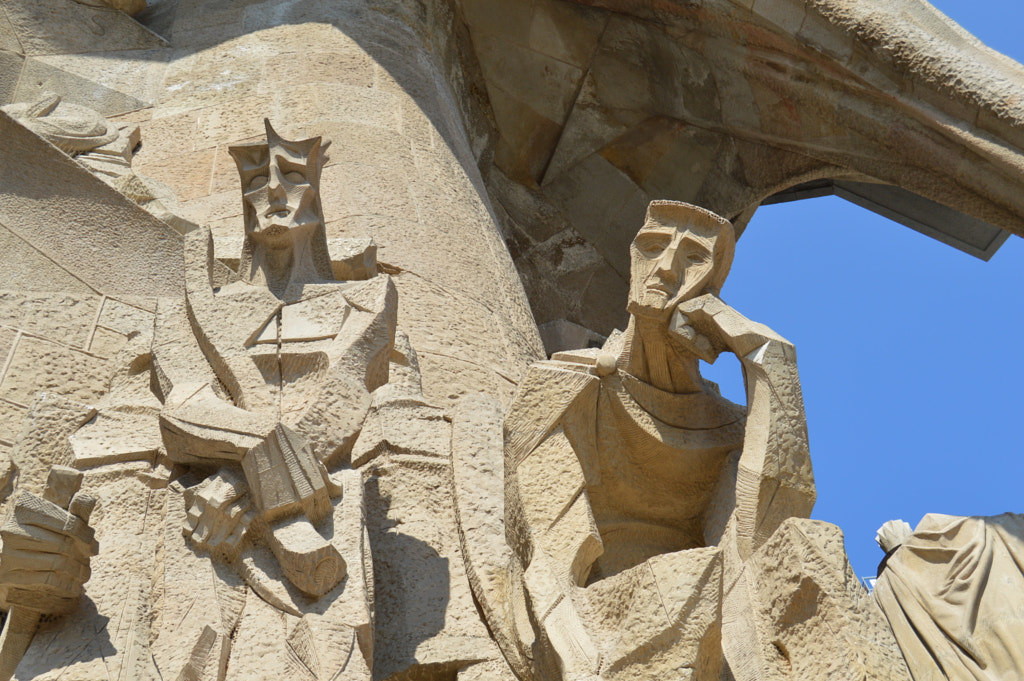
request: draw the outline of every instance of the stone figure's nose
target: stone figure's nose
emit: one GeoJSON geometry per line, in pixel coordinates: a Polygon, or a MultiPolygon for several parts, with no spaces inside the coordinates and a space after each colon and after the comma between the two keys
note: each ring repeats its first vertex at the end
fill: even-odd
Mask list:
{"type": "Polygon", "coordinates": [[[288,197],[287,190],[284,184],[285,181],[282,174],[278,168],[272,167],[270,171],[266,188],[267,192],[268,206],[267,214],[285,212],[290,212],[288,209],[288,197]]]}
{"type": "Polygon", "coordinates": [[[676,284],[680,280],[681,269],[679,261],[681,248],[680,249],[681,242],[680,238],[676,236],[659,256],[655,270],[656,275],[665,283],[676,284]]]}

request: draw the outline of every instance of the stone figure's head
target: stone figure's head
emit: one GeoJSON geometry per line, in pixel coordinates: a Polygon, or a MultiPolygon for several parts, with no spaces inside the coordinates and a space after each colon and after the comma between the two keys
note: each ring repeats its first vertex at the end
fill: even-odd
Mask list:
{"type": "Polygon", "coordinates": [[[718,293],[728,274],[734,254],[735,236],[732,224],[714,213],[694,205],[671,201],[653,201],[649,206],[645,222],[631,245],[631,276],[628,312],[642,317],[667,319],[678,304],[706,293],[718,293]]]}
{"type": "Polygon", "coordinates": [[[275,132],[269,121],[265,119],[267,142],[229,147],[238,168],[243,198],[245,237],[239,272],[246,273],[257,259],[254,253],[260,249],[295,249],[296,260],[305,261],[324,279],[333,279],[327,246],[325,225],[319,192],[321,156],[321,137],[297,141],[285,140],[275,132]]]}

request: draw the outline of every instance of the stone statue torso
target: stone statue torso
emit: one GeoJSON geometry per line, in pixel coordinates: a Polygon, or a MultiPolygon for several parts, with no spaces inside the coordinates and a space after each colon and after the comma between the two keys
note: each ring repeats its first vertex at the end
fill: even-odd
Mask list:
{"type": "Polygon", "coordinates": [[[655,555],[704,546],[703,514],[718,483],[728,453],[742,446],[744,427],[744,409],[708,392],[681,394],[666,393],[620,371],[601,380],[597,409],[597,448],[593,453],[577,452],[582,457],[595,456],[595,463],[582,462],[585,470],[596,465],[600,483],[588,486],[589,500],[605,549],[592,570],[591,580],[618,573],[655,555]]]}

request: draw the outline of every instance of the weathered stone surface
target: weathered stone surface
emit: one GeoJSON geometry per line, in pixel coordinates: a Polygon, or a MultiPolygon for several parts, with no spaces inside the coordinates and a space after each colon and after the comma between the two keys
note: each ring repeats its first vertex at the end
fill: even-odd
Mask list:
{"type": "Polygon", "coordinates": [[[43,0],[39,1],[7,0],[4,4],[5,14],[26,54],[42,55],[157,48],[167,46],[161,38],[113,7],[74,2],[70,0],[43,0]]]}
{"type": "MultiPolygon", "coordinates": [[[[5,113],[0,112],[0,131],[5,141],[0,152],[0,168],[8,179],[0,193],[0,223],[91,289],[105,294],[151,296],[180,294],[182,280],[178,261],[181,247],[180,235],[92,174],[81,165],[17,123],[5,113]]],[[[60,282],[35,281],[29,290],[61,290],[60,282]]]]}
{"type": "Polygon", "coordinates": [[[0,386],[0,395],[12,401],[26,405],[32,402],[37,392],[46,391],[68,396],[82,402],[92,402],[101,396],[111,369],[110,362],[103,358],[49,341],[33,337],[22,337],[13,355],[7,372],[0,386]]]}
{"type": "Polygon", "coordinates": [[[846,559],[841,530],[833,525],[804,519],[789,519],[781,526],[744,567],[744,574],[733,589],[749,589],[756,624],[761,678],[826,679],[912,679],[889,627],[874,600],[860,583],[846,559]]]}
{"type": "Polygon", "coordinates": [[[1020,651],[1024,582],[1021,557],[1024,553],[1024,517],[1009,513],[992,517],[961,517],[928,513],[909,536],[889,548],[873,593],[880,605],[915,679],[1009,679],[1020,675],[1024,669],[1020,651]]]}
{"type": "MultiPolygon", "coordinates": [[[[466,1],[465,14],[494,113],[497,138],[494,161],[504,174],[525,186],[546,209],[514,219],[523,249],[513,253],[540,322],[564,318],[605,335],[620,322],[611,315],[626,298],[623,290],[599,307],[574,305],[586,288],[589,265],[576,265],[579,280],[553,300],[543,283],[566,276],[559,257],[539,261],[533,250],[548,239],[551,225],[566,221],[607,260],[600,271],[625,276],[622,244],[628,241],[648,199],[661,198],[693,202],[734,220],[740,232],[762,199],[811,179],[854,176],[896,186],[1019,235],[1024,207],[1010,188],[1021,180],[1021,114],[1006,98],[1022,81],[1021,67],[984,47],[924,1],[906,0],[888,5],[867,0],[766,0],[704,4],[634,0],[512,2],[466,1]],[[953,135],[942,121],[956,121],[953,135]],[[989,134],[1002,141],[989,148],[989,134]]],[[[890,216],[900,206],[883,201],[867,207],[890,216]]],[[[942,219],[933,222],[933,235],[952,228],[942,219]]],[[[577,244],[558,249],[570,257],[577,244]]]]}
{"type": "Polygon", "coordinates": [[[716,298],[732,260],[733,228],[726,220],[688,204],[654,202],[631,247],[630,323],[625,332],[612,335],[601,349],[556,353],[550,361],[535,364],[521,383],[504,423],[506,549],[496,538],[499,522],[481,511],[488,485],[475,492],[467,481],[499,468],[487,437],[460,435],[459,419],[482,420],[477,430],[487,432],[486,405],[469,403],[456,417],[453,444],[461,443],[466,452],[455,455],[455,487],[471,584],[498,643],[522,678],[672,678],[758,680],[780,678],[908,678],[893,639],[846,562],[842,543],[806,520],[815,496],[793,346],[769,329],[745,318],[716,298]],[[744,365],[750,402],[746,409],[723,400],[699,375],[698,358],[712,363],[722,351],[734,353],[744,365]],[[801,591],[827,592],[831,600],[813,612],[788,610],[779,603],[812,599],[801,591]]]}
{"type": "MultiPolygon", "coordinates": [[[[157,3],[135,16],[172,42],[173,49],[107,2],[0,0],[0,100],[41,102],[44,89],[100,113],[119,135],[72,160],[3,118],[0,248],[9,256],[0,294],[0,496],[15,510],[29,492],[41,497],[54,464],[83,468],[83,492],[101,499],[90,519],[101,548],[76,610],[30,629],[22,615],[0,657],[20,678],[345,679],[646,679],[907,678],[891,638],[849,570],[837,530],[807,520],[814,492],[793,346],[718,300],[733,240],[762,199],[804,180],[843,176],[891,183],[1011,230],[1021,225],[1020,134],[1010,78],[1020,69],[990,55],[916,0],[877,10],[869,0],[764,0],[703,4],[633,0],[437,0],[180,0],[157,3]],[[740,357],[751,391],[747,409],[724,402],[695,369],[725,350],[740,357]],[[207,228],[182,240],[131,202],[152,203],[207,228]],[[630,252],[635,229],[653,197],[687,200],[735,219],[735,228],[703,211],[659,202],[630,252]],[[118,171],[131,161],[170,191],[118,171]],[[534,323],[548,323],[549,362],[534,323]]],[[[80,570],[58,578],[69,593],[82,589],[80,570]]]]}

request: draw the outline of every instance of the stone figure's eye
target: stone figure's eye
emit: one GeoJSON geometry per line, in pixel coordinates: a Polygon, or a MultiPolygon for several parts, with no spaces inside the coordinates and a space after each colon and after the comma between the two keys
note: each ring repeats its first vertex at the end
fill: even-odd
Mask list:
{"type": "Polygon", "coordinates": [[[248,186],[248,190],[257,190],[262,188],[267,185],[268,180],[267,176],[263,175],[257,175],[251,179],[248,186]]]}
{"type": "Polygon", "coordinates": [[[297,184],[306,183],[306,177],[301,173],[296,171],[293,171],[285,173],[284,178],[289,182],[293,184],[297,184]]]}
{"type": "Polygon", "coordinates": [[[690,263],[698,265],[700,264],[704,264],[709,261],[709,256],[706,252],[700,251],[692,251],[687,257],[690,263]]]}
{"type": "Polygon", "coordinates": [[[671,240],[670,235],[664,233],[652,232],[645,232],[637,235],[634,243],[641,254],[647,257],[655,257],[661,254],[667,247],[671,240]]]}

